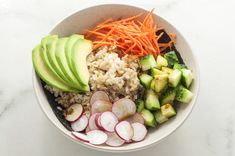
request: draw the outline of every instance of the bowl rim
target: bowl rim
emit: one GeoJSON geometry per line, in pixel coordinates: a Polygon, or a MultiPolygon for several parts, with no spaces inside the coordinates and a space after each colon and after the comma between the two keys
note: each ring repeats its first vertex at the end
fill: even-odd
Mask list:
{"type": "MultiPolygon", "coordinates": [[[[49,114],[50,113],[47,113],[46,109],[42,104],[41,100],[39,99],[43,98],[39,95],[38,90],[36,86],[39,81],[37,80],[39,79],[33,67],[32,72],[32,81],[33,85],[34,93],[36,96],[37,102],[39,105],[42,111],[46,116],[50,123],[55,126],[58,131],[71,140],[76,143],[83,146],[88,148],[97,150],[98,151],[115,153],[126,152],[130,152],[137,151],[151,147],[152,147],[157,144],[164,140],[169,136],[171,135],[182,126],[189,117],[189,116],[192,112],[197,102],[198,96],[200,89],[200,67],[197,60],[198,60],[193,51],[189,42],[185,38],[181,32],[174,26],[164,18],[157,14],[158,18],[159,18],[175,29],[181,36],[181,37],[188,46],[191,52],[192,58],[194,59],[195,63],[195,69],[197,74],[195,78],[197,79],[197,83],[195,86],[195,96],[193,100],[191,106],[192,104],[191,108],[178,125],[169,132],[164,135],[161,137],[155,142],[151,144],[149,144],[136,148],[118,150],[117,146],[117,150],[109,149],[105,149],[105,147],[101,148],[98,146],[92,146],[92,145],[81,142],[74,139],[69,135],[65,133],[62,129],[58,127],[56,121],[52,120],[49,114]]],[[[82,8],[73,12],[68,15],[67,15],[54,25],[49,33],[51,33],[56,27],[57,26],[66,19],[70,17],[83,10],[91,9],[95,7],[106,6],[112,5],[130,7],[146,11],[149,11],[144,8],[139,7],[134,5],[123,4],[115,3],[107,3],[109,4],[104,4],[94,5],[87,7],[82,8]]],[[[156,15],[154,11],[153,14],[155,14],[156,15]]]]}

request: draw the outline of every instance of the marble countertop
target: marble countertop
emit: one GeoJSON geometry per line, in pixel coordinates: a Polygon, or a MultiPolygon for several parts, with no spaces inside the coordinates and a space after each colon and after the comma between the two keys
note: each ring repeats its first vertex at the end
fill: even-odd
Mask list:
{"type": "Polygon", "coordinates": [[[103,156],[108,156],[110,153],[99,152],[85,148],[73,143],[58,132],[47,119],[40,109],[36,101],[32,86],[32,73],[31,50],[41,37],[46,34],[59,20],[75,11],[97,4],[110,3],[119,3],[136,5],[148,9],[155,7],[158,14],[165,18],[178,28],[183,33],[190,43],[199,61],[201,73],[201,85],[200,92],[196,106],[189,118],[182,127],[155,147],[136,152],[121,154],[128,156],[142,155],[185,156],[196,156],[200,155],[211,156],[231,156],[235,155],[235,102],[234,94],[235,88],[235,74],[234,70],[235,64],[235,53],[234,49],[235,39],[235,15],[235,0],[181,0],[150,0],[146,1],[140,0],[70,0],[0,0],[0,97],[0,155],[5,156],[14,156],[18,155],[31,156],[31,155],[38,156],[47,155],[54,156],[60,156],[64,155],[68,156],[79,155],[86,156],[90,155],[103,156]]]}

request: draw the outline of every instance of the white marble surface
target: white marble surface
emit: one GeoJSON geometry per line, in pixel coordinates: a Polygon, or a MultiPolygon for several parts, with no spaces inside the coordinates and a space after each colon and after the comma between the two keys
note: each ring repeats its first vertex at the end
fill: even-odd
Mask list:
{"type": "Polygon", "coordinates": [[[122,154],[128,156],[142,155],[187,156],[231,156],[235,155],[235,100],[234,96],[235,86],[235,74],[234,70],[235,64],[235,52],[234,48],[235,40],[235,0],[196,0],[192,1],[186,0],[121,0],[119,1],[105,0],[0,0],[0,92],[0,156],[14,156],[18,155],[31,156],[31,155],[38,156],[44,155],[59,156],[65,155],[70,156],[79,155],[86,156],[90,155],[105,156],[111,155],[108,153],[98,152],[78,146],[60,134],[50,123],[46,118],[40,109],[37,103],[33,92],[31,80],[32,65],[31,60],[31,50],[43,35],[47,34],[54,24],[67,15],[75,11],[95,4],[112,3],[122,3],[135,5],[150,9],[155,7],[158,14],[170,21],[184,34],[191,44],[199,61],[201,72],[201,88],[196,107],[189,118],[182,127],[155,147],[137,152],[122,154]]]}

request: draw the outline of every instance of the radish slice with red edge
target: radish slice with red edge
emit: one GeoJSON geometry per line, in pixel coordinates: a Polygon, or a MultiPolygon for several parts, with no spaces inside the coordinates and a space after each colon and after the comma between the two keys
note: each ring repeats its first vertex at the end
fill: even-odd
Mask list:
{"type": "Polygon", "coordinates": [[[79,132],[84,130],[84,128],[85,130],[88,124],[88,117],[86,115],[82,115],[77,121],[71,123],[71,129],[72,127],[73,131],[75,131],[79,132]]]}
{"type": "Polygon", "coordinates": [[[90,105],[92,105],[95,101],[100,100],[110,102],[109,96],[105,93],[107,92],[101,91],[97,91],[93,93],[90,99],[90,105]]]}
{"type": "Polygon", "coordinates": [[[65,114],[65,119],[70,122],[73,122],[79,119],[83,113],[84,110],[81,104],[74,104],[72,105],[68,108],[66,109],[65,114]]]}
{"type": "Polygon", "coordinates": [[[125,120],[131,123],[131,124],[137,122],[143,124],[144,124],[144,119],[139,113],[135,113],[134,115],[129,117],[126,119],[125,120]]]}
{"type": "Polygon", "coordinates": [[[112,103],[111,103],[107,101],[98,100],[94,102],[91,107],[91,114],[97,113],[101,113],[107,111],[111,111],[112,109],[112,103]]]}
{"type": "Polygon", "coordinates": [[[117,147],[122,145],[126,142],[120,138],[116,133],[112,132],[106,132],[106,133],[108,136],[108,138],[106,142],[105,143],[110,146],[115,147],[117,147]]]}
{"type": "Polygon", "coordinates": [[[114,132],[114,129],[115,127],[118,122],[118,120],[114,113],[110,112],[104,112],[100,115],[99,120],[99,122],[103,129],[109,132],[114,132]]]}
{"type": "Polygon", "coordinates": [[[95,130],[99,129],[96,124],[95,121],[96,115],[99,113],[96,113],[90,116],[88,125],[90,129],[91,130],[95,130]]]}
{"type": "Polygon", "coordinates": [[[134,134],[133,129],[131,125],[128,121],[122,121],[118,123],[115,127],[115,131],[118,136],[122,139],[126,141],[130,141],[132,138],[134,134]]]}
{"type": "Polygon", "coordinates": [[[88,127],[90,126],[87,126],[85,130],[86,135],[89,131],[90,131],[92,130],[88,127]]]}
{"type": "Polygon", "coordinates": [[[96,145],[100,145],[106,142],[108,137],[107,134],[100,130],[92,130],[93,131],[89,131],[87,134],[88,139],[90,143],[96,145]]]}
{"type": "Polygon", "coordinates": [[[132,138],[133,141],[142,141],[145,137],[147,134],[147,130],[145,126],[142,124],[137,122],[132,124],[131,124],[133,128],[134,134],[132,138]]]}
{"type": "Polygon", "coordinates": [[[87,135],[83,134],[84,133],[75,132],[71,132],[72,135],[77,139],[81,141],[89,143],[89,139],[88,139],[87,135]]]}
{"type": "Polygon", "coordinates": [[[97,127],[101,130],[105,130],[104,129],[101,124],[100,121],[100,117],[102,113],[97,113],[96,117],[95,118],[95,123],[97,127]]]}
{"type": "Polygon", "coordinates": [[[132,100],[125,98],[121,98],[123,99],[120,99],[113,104],[112,111],[118,118],[120,120],[121,120],[135,114],[136,110],[136,106],[134,102],[132,100]]]}

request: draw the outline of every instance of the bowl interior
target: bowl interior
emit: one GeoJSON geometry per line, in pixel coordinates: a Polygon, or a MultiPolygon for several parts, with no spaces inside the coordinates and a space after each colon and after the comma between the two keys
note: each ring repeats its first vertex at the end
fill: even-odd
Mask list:
{"type": "MultiPolygon", "coordinates": [[[[99,146],[95,146],[85,143],[74,140],[70,133],[61,123],[55,115],[52,110],[49,104],[40,80],[34,72],[34,85],[36,92],[37,97],[40,105],[43,110],[52,123],[64,134],[76,142],[89,147],[100,150],[107,151],[116,152],[131,151],[144,148],[158,142],[170,134],[178,128],[184,121],[188,116],[192,109],[196,99],[199,85],[198,68],[195,58],[188,44],[181,34],[173,26],[163,19],[157,15],[154,15],[154,19],[157,24],[162,27],[168,32],[174,32],[177,36],[177,41],[175,46],[180,53],[184,61],[189,68],[193,71],[194,77],[194,81],[191,87],[191,90],[194,94],[194,98],[189,104],[185,104],[179,105],[179,108],[177,110],[177,116],[172,119],[156,129],[152,129],[148,134],[145,140],[143,141],[125,145],[120,147],[99,146]]],[[[102,5],[89,8],[78,12],[66,18],[61,22],[55,26],[55,28],[49,33],[53,34],[57,34],[60,36],[67,36],[76,33],[84,33],[84,30],[94,27],[96,23],[103,21],[109,18],[117,19],[131,16],[148,11],[136,7],[124,5],[117,5],[112,4],[108,5],[102,5]]]]}

